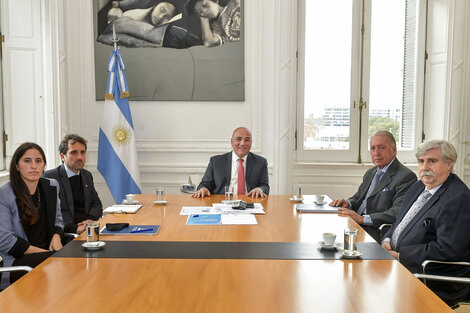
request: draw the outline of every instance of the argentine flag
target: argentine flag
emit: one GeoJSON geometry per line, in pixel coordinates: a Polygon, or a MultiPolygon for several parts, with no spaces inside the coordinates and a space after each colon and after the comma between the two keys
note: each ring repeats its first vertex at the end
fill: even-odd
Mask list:
{"type": "Polygon", "coordinates": [[[124,73],[125,65],[119,51],[115,48],[109,59],[108,66],[108,80],[104,106],[103,117],[99,132],[98,159],[98,170],[103,175],[116,203],[121,203],[126,194],[141,194],[140,181],[140,176],[137,157],[134,128],[128,100],[129,95],[126,77],[124,73]]]}

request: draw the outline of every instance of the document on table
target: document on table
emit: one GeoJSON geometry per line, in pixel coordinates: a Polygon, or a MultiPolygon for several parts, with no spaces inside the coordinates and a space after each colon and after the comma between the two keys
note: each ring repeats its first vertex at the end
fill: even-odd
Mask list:
{"type": "Polygon", "coordinates": [[[216,214],[221,213],[221,210],[217,211],[212,207],[197,206],[195,207],[183,206],[181,211],[180,214],[181,215],[201,214],[216,214]]]}
{"type": "Polygon", "coordinates": [[[234,213],[257,214],[266,214],[263,207],[260,203],[255,203],[254,208],[250,209],[240,210],[233,209],[231,205],[228,205],[220,203],[214,203],[212,207],[198,206],[191,207],[189,206],[183,206],[180,212],[180,215],[203,214],[215,214],[234,213]]]}
{"type": "Polygon", "coordinates": [[[214,208],[219,209],[224,213],[231,212],[238,213],[259,214],[266,214],[263,207],[261,203],[254,203],[254,208],[247,208],[244,210],[239,210],[233,209],[231,205],[229,205],[221,203],[214,203],[212,204],[214,208]]]}
{"type": "Polygon", "coordinates": [[[141,205],[121,205],[117,204],[106,208],[106,209],[103,210],[104,213],[124,213],[128,214],[131,213],[135,213],[143,206],[141,205]]]}
{"type": "Polygon", "coordinates": [[[220,225],[221,223],[221,214],[192,214],[190,215],[189,215],[187,220],[186,225],[220,225]]]}
{"type": "Polygon", "coordinates": [[[222,214],[221,219],[222,225],[254,225],[258,224],[256,218],[254,214],[249,214],[236,212],[234,213],[230,213],[222,214]]]}

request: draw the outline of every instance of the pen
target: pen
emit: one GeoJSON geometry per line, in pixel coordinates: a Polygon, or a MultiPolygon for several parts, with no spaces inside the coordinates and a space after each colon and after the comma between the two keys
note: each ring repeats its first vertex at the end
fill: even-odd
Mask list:
{"type": "Polygon", "coordinates": [[[135,233],[142,232],[151,231],[154,229],[152,228],[138,228],[138,229],[130,231],[130,233],[135,233]]]}

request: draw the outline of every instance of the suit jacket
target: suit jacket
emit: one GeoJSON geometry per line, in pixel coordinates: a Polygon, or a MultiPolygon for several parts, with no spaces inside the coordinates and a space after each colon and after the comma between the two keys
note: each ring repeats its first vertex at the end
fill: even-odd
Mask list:
{"type": "MultiPolygon", "coordinates": [[[[10,181],[0,188],[0,255],[4,261],[4,266],[11,266],[16,257],[20,257],[29,246],[28,240],[21,223],[15,194],[11,186],[10,181]]],[[[41,178],[39,181],[39,186],[43,192],[45,200],[45,211],[47,224],[48,238],[49,243],[52,239],[52,236],[57,232],[62,238],[64,225],[60,209],[59,188],[58,182],[52,179],[41,178]]],[[[3,272],[1,283],[1,289],[6,288],[9,284],[9,274],[3,272]]]]}
{"type": "MultiPolygon", "coordinates": [[[[42,176],[55,179],[60,183],[60,191],[59,195],[61,202],[61,210],[65,226],[65,231],[68,232],[75,233],[77,229],[77,224],[74,223],[74,204],[71,186],[64,166],[63,164],[58,167],[47,171],[42,176]]],[[[84,201],[86,214],[90,219],[97,220],[102,216],[102,204],[95,189],[92,174],[83,168],[80,172],[84,193],[84,201]]]]}
{"type": "MultiPolygon", "coordinates": [[[[232,152],[230,152],[225,154],[212,157],[211,158],[205,173],[197,189],[206,188],[213,194],[224,194],[224,187],[230,185],[232,162],[232,152]]],[[[246,187],[248,192],[255,188],[260,188],[265,194],[269,194],[269,182],[267,166],[267,161],[265,158],[249,152],[247,156],[245,177],[246,187]]]]}
{"type": "MultiPolygon", "coordinates": [[[[404,196],[407,191],[413,183],[417,180],[416,176],[412,171],[395,159],[384,174],[369,197],[366,201],[367,213],[372,219],[373,225],[369,226],[363,225],[363,227],[374,239],[379,240],[379,235],[378,227],[385,223],[390,224],[394,222],[404,196]]],[[[348,200],[351,204],[351,209],[357,212],[366,195],[370,185],[376,173],[377,167],[373,167],[366,172],[362,182],[357,192],[348,200]]]]}
{"type": "MultiPolygon", "coordinates": [[[[468,230],[470,223],[470,191],[464,183],[454,174],[450,174],[448,178],[404,229],[398,238],[396,250],[399,254],[399,261],[413,273],[422,273],[421,265],[424,260],[459,261],[470,262],[470,240],[468,234],[468,230]]],[[[470,286],[441,283],[428,281],[428,286],[441,298],[450,305],[462,300],[470,295],[470,286]]],[[[391,238],[393,232],[426,186],[419,180],[409,190],[406,194],[395,223],[385,236],[391,238]]],[[[447,265],[441,265],[433,267],[426,267],[431,269],[425,273],[455,276],[470,276],[470,270],[466,267],[458,267],[447,265]]]]}

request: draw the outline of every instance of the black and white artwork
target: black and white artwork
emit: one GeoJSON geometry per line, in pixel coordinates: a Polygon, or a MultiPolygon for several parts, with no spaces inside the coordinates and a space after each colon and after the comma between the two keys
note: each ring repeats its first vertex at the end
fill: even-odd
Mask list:
{"type": "Polygon", "coordinates": [[[95,60],[96,100],[104,99],[107,76],[106,65],[116,39],[125,63],[131,100],[220,101],[243,101],[245,97],[244,78],[243,5],[242,0],[125,0],[117,1],[99,0],[95,2],[95,60]]]}

